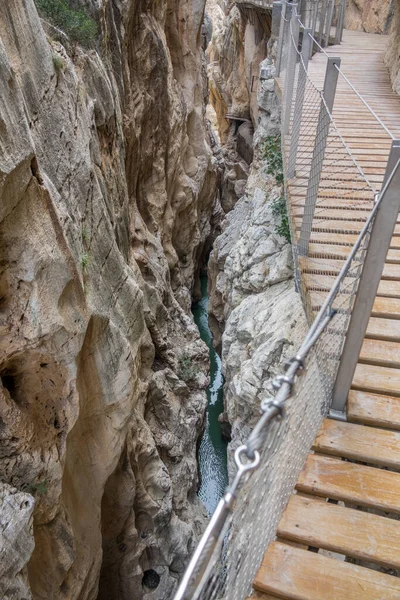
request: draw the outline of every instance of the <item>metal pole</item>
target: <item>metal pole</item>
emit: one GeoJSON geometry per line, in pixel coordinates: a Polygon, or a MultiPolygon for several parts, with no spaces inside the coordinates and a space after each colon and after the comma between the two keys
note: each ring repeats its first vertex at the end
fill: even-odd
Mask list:
{"type": "Polygon", "coordinates": [[[326,16],[327,0],[322,0],[322,5],[320,19],[318,34],[318,38],[316,38],[322,47],[323,45],[323,39],[324,31],[326,16]]]}
{"type": "Polygon", "coordinates": [[[347,0],[342,0],[342,7],[341,16],[340,29],[339,33],[340,37],[339,41],[342,42],[344,23],[345,19],[346,1],[347,0]]]}
{"type": "MultiPolygon", "coordinates": [[[[315,39],[316,32],[316,28],[318,16],[319,2],[319,0],[314,0],[314,9],[312,27],[312,35],[315,39]]],[[[312,57],[313,47],[313,42],[311,45],[310,58],[312,57]]]]}
{"type": "Polygon", "coordinates": [[[271,27],[271,36],[272,40],[278,39],[278,43],[279,45],[279,40],[280,28],[282,20],[282,16],[283,2],[279,0],[273,2],[272,14],[271,27]]]}
{"type": "Polygon", "coordinates": [[[315,37],[316,28],[318,16],[319,2],[319,0],[314,0],[313,15],[312,32],[312,36],[315,37]]]}
{"type": "Polygon", "coordinates": [[[321,103],[317,127],[314,147],[306,196],[301,229],[298,245],[298,249],[299,255],[307,256],[310,236],[315,208],[317,200],[322,167],[325,153],[330,123],[329,113],[332,113],[333,106],[338,76],[338,71],[334,65],[340,66],[340,57],[330,57],[328,60],[323,91],[323,97],[325,101],[321,100],[321,103]]]}
{"type": "Polygon", "coordinates": [[[293,4],[292,7],[291,21],[288,36],[288,54],[284,93],[284,101],[285,101],[283,118],[282,131],[284,135],[289,134],[290,124],[290,120],[294,86],[295,72],[300,25],[297,16],[297,5],[293,4]]]}
{"type": "Polygon", "coordinates": [[[386,258],[393,234],[400,208],[400,140],[394,140],[392,146],[388,161],[378,210],[372,225],[369,242],[348,327],[332,397],[331,414],[333,418],[345,418],[344,414],[348,395],[351,385],[372,310],[373,305],[382,274],[386,258]]]}
{"type": "Polygon", "coordinates": [[[281,16],[279,34],[277,50],[276,59],[276,77],[279,77],[281,69],[282,63],[283,41],[285,25],[285,20],[288,8],[286,0],[283,0],[281,8],[281,16]]]}
{"type": "Polygon", "coordinates": [[[335,0],[330,0],[330,5],[328,10],[326,27],[325,36],[325,44],[326,48],[329,44],[329,43],[331,28],[333,13],[334,8],[335,0]]]}
{"type": "Polygon", "coordinates": [[[291,144],[288,165],[288,170],[287,177],[289,178],[294,177],[295,173],[296,161],[299,139],[301,126],[302,113],[307,79],[307,71],[310,54],[310,49],[312,45],[312,41],[310,35],[312,29],[306,28],[303,32],[302,46],[300,68],[294,111],[294,121],[291,139],[291,144]]]}
{"type": "Polygon", "coordinates": [[[336,23],[335,28],[336,26],[335,37],[335,44],[339,44],[340,42],[340,29],[342,13],[343,4],[343,0],[340,0],[336,17],[336,23]]]}

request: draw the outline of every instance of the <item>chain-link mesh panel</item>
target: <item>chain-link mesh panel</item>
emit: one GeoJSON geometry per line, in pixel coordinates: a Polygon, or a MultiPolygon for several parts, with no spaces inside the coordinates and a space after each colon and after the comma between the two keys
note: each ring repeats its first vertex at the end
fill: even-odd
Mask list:
{"type": "MultiPolygon", "coordinates": [[[[292,36],[289,41],[298,55],[296,70],[297,83],[290,107],[290,121],[287,135],[282,137],[282,148],[285,177],[285,193],[288,208],[297,278],[308,318],[311,323],[323,299],[331,288],[346,258],[362,229],[373,207],[378,183],[369,179],[356,159],[352,150],[343,138],[333,117],[326,104],[323,93],[323,80],[310,77],[292,36]]],[[[354,282],[354,277],[349,280],[354,282]]]]}
{"type": "MultiPolygon", "coordinates": [[[[222,551],[201,594],[195,600],[245,600],[251,592],[252,584],[266,549],[275,536],[278,524],[321,423],[329,409],[334,385],[372,228],[376,193],[381,181],[368,175],[376,172],[367,159],[360,164],[355,148],[351,148],[351,135],[344,140],[339,127],[325,101],[323,69],[309,74],[289,21],[285,19],[283,34],[284,43],[280,84],[285,115],[283,122],[282,149],[286,196],[295,262],[296,277],[312,331],[325,314],[331,316],[328,325],[322,329],[306,359],[302,373],[295,382],[290,398],[286,402],[284,416],[270,421],[267,441],[263,448],[259,467],[242,488],[222,551]],[[287,82],[293,83],[293,94],[287,92],[287,82]]],[[[320,3],[314,2],[308,18],[313,22],[320,3]]],[[[328,62],[327,58],[319,55],[318,59],[328,62]]],[[[361,148],[361,156],[369,155],[361,148]]]]}
{"type": "MultiPolygon", "coordinates": [[[[244,600],[251,592],[252,584],[268,544],[275,538],[278,524],[316,434],[330,406],[331,396],[350,315],[370,234],[371,221],[358,242],[358,248],[323,312],[336,311],[331,321],[319,337],[305,362],[303,371],[296,381],[291,398],[287,402],[284,417],[271,422],[266,445],[262,453],[260,466],[243,488],[235,506],[234,516],[221,558],[200,598],[204,600],[244,600]]],[[[332,288],[333,278],[329,286],[315,294],[312,299],[314,313],[319,310],[325,299],[323,293],[332,288]]]]}

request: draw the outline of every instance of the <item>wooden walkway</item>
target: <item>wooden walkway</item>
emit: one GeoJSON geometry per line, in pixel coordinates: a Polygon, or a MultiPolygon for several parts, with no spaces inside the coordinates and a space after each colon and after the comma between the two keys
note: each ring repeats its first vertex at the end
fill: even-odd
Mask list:
{"type": "MultiPolygon", "coordinates": [[[[250,597],[256,600],[400,600],[400,416],[400,225],[397,225],[348,400],[347,423],[325,419],[279,525],[276,541],[270,544],[254,582],[254,594],[250,597]]],[[[383,62],[383,53],[388,39],[384,36],[345,31],[342,45],[327,49],[330,56],[341,56],[343,71],[395,135],[400,137],[400,98],[392,92],[388,74],[383,62]]],[[[378,123],[345,83],[339,79],[334,111],[335,120],[347,143],[362,167],[378,188],[382,180],[391,142],[378,123]]],[[[332,206],[332,210],[324,215],[326,226],[312,231],[310,251],[315,263],[306,258],[302,277],[312,300],[316,294],[324,295],[333,282],[333,276],[327,273],[327,260],[334,270],[338,270],[356,237],[357,225],[353,234],[348,232],[351,215],[343,219],[343,207],[332,206]],[[329,222],[334,222],[334,231],[330,233],[329,222]]],[[[310,64],[310,72],[322,85],[327,57],[317,53],[310,64]]]]}

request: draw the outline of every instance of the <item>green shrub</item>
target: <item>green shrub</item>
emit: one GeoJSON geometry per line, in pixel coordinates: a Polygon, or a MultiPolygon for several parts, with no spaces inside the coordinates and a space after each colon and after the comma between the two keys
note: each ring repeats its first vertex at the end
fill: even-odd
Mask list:
{"type": "Polygon", "coordinates": [[[86,271],[85,270],[89,265],[91,261],[91,257],[90,256],[88,253],[83,253],[81,257],[81,265],[82,271],[86,271]]]}
{"type": "Polygon", "coordinates": [[[196,377],[199,371],[198,367],[192,364],[191,360],[188,354],[184,352],[179,358],[178,361],[179,365],[179,369],[178,373],[179,377],[185,381],[188,381],[196,377]]]}
{"type": "Polygon", "coordinates": [[[275,230],[277,234],[283,236],[290,244],[291,240],[289,221],[287,210],[286,202],[284,197],[280,197],[272,202],[272,214],[276,217],[280,217],[280,224],[276,226],[275,230]]]}
{"type": "Polygon", "coordinates": [[[28,485],[27,490],[31,495],[36,495],[41,496],[48,492],[47,482],[47,478],[42,481],[37,483],[32,483],[28,485]]]}
{"type": "Polygon", "coordinates": [[[89,232],[86,226],[83,225],[81,229],[82,241],[83,241],[85,245],[89,245],[90,237],[89,232]]]}
{"type": "Polygon", "coordinates": [[[96,41],[98,34],[98,27],[96,22],[87,12],[83,7],[78,8],[74,6],[72,0],[35,0],[37,8],[41,16],[49,21],[68,35],[72,42],[76,42],[84,46],[92,46],[96,41]]]}
{"type": "Polygon", "coordinates": [[[281,149],[281,141],[280,134],[276,136],[267,136],[264,147],[264,157],[267,161],[267,173],[275,177],[277,184],[282,184],[284,180],[283,169],[283,163],[281,149]]]}
{"type": "Polygon", "coordinates": [[[58,55],[59,54],[53,53],[52,57],[53,65],[58,75],[64,68],[65,66],[64,60],[58,55]]]}

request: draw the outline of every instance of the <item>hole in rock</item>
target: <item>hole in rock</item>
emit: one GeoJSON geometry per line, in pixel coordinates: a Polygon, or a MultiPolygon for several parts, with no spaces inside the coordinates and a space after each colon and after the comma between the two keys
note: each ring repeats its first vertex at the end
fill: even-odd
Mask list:
{"type": "Polygon", "coordinates": [[[15,395],[16,387],[15,377],[10,374],[4,374],[2,375],[1,376],[1,381],[3,386],[7,389],[10,394],[11,398],[15,395]]]}
{"type": "Polygon", "coordinates": [[[157,589],[158,586],[160,582],[160,576],[156,571],[152,569],[149,569],[145,571],[144,572],[142,580],[142,585],[150,589],[157,589]]]}

